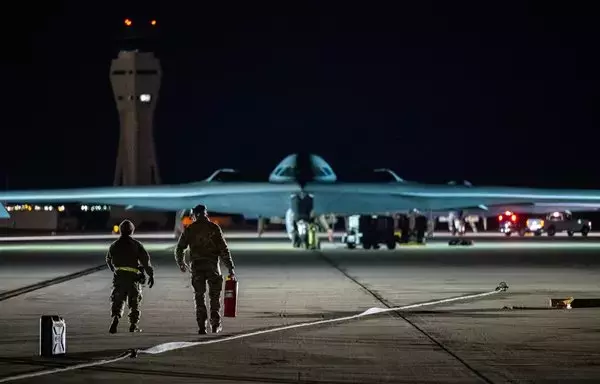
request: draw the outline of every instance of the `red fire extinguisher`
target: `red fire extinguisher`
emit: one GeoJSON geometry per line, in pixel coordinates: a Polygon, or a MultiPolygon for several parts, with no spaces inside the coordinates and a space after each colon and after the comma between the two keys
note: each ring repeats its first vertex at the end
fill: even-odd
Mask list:
{"type": "Polygon", "coordinates": [[[224,317],[236,317],[237,311],[238,282],[236,278],[229,275],[226,279],[224,293],[224,317]]]}

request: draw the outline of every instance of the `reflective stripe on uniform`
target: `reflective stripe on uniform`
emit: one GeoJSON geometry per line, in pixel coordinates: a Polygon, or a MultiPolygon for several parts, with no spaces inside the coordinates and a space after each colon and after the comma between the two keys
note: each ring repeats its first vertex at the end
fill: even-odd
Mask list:
{"type": "Polygon", "coordinates": [[[128,267],[117,267],[116,270],[127,271],[135,273],[139,273],[140,272],[138,268],[128,267]]]}

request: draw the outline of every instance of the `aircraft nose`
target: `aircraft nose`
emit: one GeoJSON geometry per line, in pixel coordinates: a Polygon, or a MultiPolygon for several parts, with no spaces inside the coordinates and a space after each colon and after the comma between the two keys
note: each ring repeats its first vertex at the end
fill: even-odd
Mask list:
{"type": "Polygon", "coordinates": [[[301,152],[297,154],[296,161],[296,178],[299,183],[306,183],[314,178],[314,173],[313,166],[310,155],[307,153],[301,152]]]}

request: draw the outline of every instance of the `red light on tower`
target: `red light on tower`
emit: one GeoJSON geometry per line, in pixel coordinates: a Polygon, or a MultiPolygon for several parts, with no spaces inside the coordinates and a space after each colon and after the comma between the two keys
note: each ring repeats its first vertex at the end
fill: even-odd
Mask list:
{"type": "Polygon", "coordinates": [[[157,21],[153,19],[153,20],[150,21],[150,23],[152,26],[156,26],[157,22],[157,21]]]}
{"type": "Polygon", "coordinates": [[[124,24],[129,27],[130,25],[131,27],[132,23],[131,19],[128,19],[128,18],[124,20],[124,24]]]}

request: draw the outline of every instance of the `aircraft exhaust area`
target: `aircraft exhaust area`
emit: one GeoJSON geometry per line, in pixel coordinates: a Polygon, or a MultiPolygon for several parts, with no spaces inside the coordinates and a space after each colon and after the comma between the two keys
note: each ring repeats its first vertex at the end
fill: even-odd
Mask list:
{"type": "Polygon", "coordinates": [[[446,239],[433,240],[425,246],[372,250],[346,250],[342,244],[324,242],[321,252],[292,249],[287,239],[266,241],[228,236],[240,282],[239,317],[224,319],[224,333],[217,335],[197,336],[189,274],[178,272],[173,259],[174,240],[145,239],[156,268],[156,284],[152,289],[144,288],[140,334],[128,334],[126,315],[117,335],[108,335],[111,274],[103,265],[104,254],[111,238],[72,242],[66,241],[0,242],[0,324],[3,329],[3,349],[0,353],[0,382],[44,383],[56,380],[67,383],[91,380],[162,382],[367,383],[396,382],[557,382],[600,379],[600,339],[599,309],[549,309],[549,298],[594,298],[600,295],[600,241],[596,238],[475,238],[473,247],[449,247],[446,239]],[[37,357],[39,317],[44,314],[58,314],[67,320],[67,356],[53,359],[37,357]],[[504,280],[510,289],[495,289],[504,280]],[[131,350],[137,350],[137,358],[131,358],[131,350]]]}

